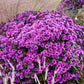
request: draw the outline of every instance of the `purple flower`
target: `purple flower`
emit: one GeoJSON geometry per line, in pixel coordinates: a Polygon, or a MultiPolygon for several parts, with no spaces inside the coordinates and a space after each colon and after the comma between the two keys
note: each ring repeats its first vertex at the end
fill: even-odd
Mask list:
{"type": "Polygon", "coordinates": [[[15,78],[15,82],[19,83],[20,82],[19,79],[15,78]]]}
{"type": "Polygon", "coordinates": [[[2,80],[0,78],[0,84],[2,84],[2,80]]]}
{"type": "Polygon", "coordinates": [[[43,56],[46,56],[47,54],[47,50],[44,50],[43,52],[43,56]]]}
{"type": "Polygon", "coordinates": [[[28,80],[27,83],[31,83],[31,80],[28,80]]]}
{"type": "Polygon", "coordinates": [[[67,77],[63,77],[62,80],[65,82],[67,79],[67,77]]]}
{"type": "Polygon", "coordinates": [[[74,74],[68,74],[68,78],[71,79],[74,77],[74,74]]]}
{"type": "Polygon", "coordinates": [[[18,50],[18,54],[22,54],[22,51],[20,50],[18,50]]]}
{"type": "Polygon", "coordinates": [[[50,79],[52,78],[52,75],[49,71],[47,75],[49,80],[50,79]]]}
{"type": "Polygon", "coordinates": [[[22,84],[27,84],[24,82],[22,82],[22,84]]]}
{"type": "Polygon", "coordinates": [[[56,64],[56,60],[54,58],[52,61],[53,65],[56,64]]]}
{"type": "Polygon", "coordinates": [[[20,75],[20,79],[23,79],[24,77],[22,72],[20,75]]]}
{"type": "Polygon", "coordinates": [[[34,49],[37,50],[38,48],[37,44],[36,46],[35,44],[34,49]]]}
{"type": "Polygon", "coordinates": [[[62,71],[64,73],[67,71],[66,68],[63,68],[62,71]]]}
{"type": "Polygon", "coordinates": [[[31,77],[32,78],[34,79],[34,74],[32,74],[31,77]]]}
{"type": "Polygon", "coordinates": [[[20,27],[24,25],[24,22],[20,22],[17,26],[18,27],[20,27]]]}
{"type": "Polygon", "coordinates": [[[49,48],[49,44],[46,44],[45,47],[46,48],[48,49],[49,48]]]}

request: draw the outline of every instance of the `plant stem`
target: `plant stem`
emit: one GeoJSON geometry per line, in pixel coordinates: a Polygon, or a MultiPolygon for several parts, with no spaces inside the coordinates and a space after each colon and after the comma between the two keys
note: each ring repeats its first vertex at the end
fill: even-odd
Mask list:
{"type": "Polygon", "coordinates": [[[45,77],[46,76],[41,75],[43,76],[43,80],[44,84],[46,84],[45,77]]]}
{"type": "Polygon", "coordinates": [[[22,84],[19,77],[18,78],[20,82],[20,84],[22,84]]]}

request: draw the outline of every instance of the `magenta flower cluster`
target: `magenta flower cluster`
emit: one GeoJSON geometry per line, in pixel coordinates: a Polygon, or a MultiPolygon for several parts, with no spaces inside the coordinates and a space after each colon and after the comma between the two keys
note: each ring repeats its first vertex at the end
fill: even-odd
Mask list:
{"type": "MultiPolygon", "coordinates": [[[[0,67],[1,73],[2,71],[2,76],[5,76],[6,72],[10,77],[12,69],[8,63],[7,60],[8,60],[12,63],[15,68],[15,84],[19,83],[20,82],[22,84],[35,84],[35,76],[37,75],[41,83],[42,84],[43,84],[44,79],[45,80],[47,84],[52,84],[54,78],[54,83],[60,83],[60,84],[64,83],[68,80],[72,80],[73,79],[77,80],[77,79],[79,76],[74,68],[75,67],[81,66],[81,69],[83,66],[80,58],[83,57],[84,57],[84,54],[83,47],[81,47],[84,37],[84,31],[83,33],[84,26],[81,26],[74,24],[73,19],[69,17],[64,14],[64,13],[57,11],[48,12],[48,11],[39,12],[33,11],[27,11],[25,12],[17,15],[13,17],[12,21],[8,21],[8,22],[4,24],[2,23],[0,28],[0,64],[4,67],[3,71],[0,67]]],[[[1,83],[3,81],[1,80],[0,80],[1,83]]]]}
{"type": "Polygon", "coordinates": [[[84,4],[84,0],[63,0],[60,2],[64,5],[61,6],[66,7],[68,8],[66,9],[72,10],[76,10],[80,8],[82,8],[82,7],[84,4]]]}

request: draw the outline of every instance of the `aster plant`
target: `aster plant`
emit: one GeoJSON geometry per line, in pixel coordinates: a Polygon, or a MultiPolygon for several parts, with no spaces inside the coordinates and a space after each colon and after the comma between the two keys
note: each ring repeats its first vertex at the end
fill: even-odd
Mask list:
{"type": "Polygon", "coordinates": [[[78,11],[78,9],[81,9],[82,8],[84,4],[84,0],[61,0],[61,2],[58,8],[59,11],[59,8],[61,12],[62,11],[66,14],[74,19],[77,15],[78,11]]]}
{"type": "Polygon", "coordinates": [[[84,5],[84,0],[63,0],[61,1],[64,7],[65,5],[67,8],[68,9],[75,10],[83,7],[81,6],[84,5]]]}
{"type": "Polygon", "coordinates": [[[72,83],[76,84],[79,83],[78,78],[80,78],[80,76],[77,72],[80,66],[80,70],[83,70],[84,68],[83,63],[84,53],[83,49],[84,49],[82,45],[84,40],[84,26],[80,26],[74,23],[72,19],[64,14],[64,13],[57,11],[50,11],[52,12],[45,11],[41,12],[37,11],[27,11],[25,12],[17,15],[13,17],[13,19],[4,24],[2,22],[0,25],[0,72],[1,74],[0,79],[0,83],[2,84],[3,81],[1,80],[5,77],[8,76],[8,79],[6,80],[8,83],[9,84],[19,84],[17,83],[24,84],[67,84],[72,83]]]}

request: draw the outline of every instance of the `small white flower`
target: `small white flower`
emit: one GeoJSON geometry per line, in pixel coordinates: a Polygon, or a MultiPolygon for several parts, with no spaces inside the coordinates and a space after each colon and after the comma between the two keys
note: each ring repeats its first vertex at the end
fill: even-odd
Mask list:
{"type": "Polygon", "coordinates": [[[75,20],[78,20],[77,16],[76,18],[75,16],[75,20]]]}

